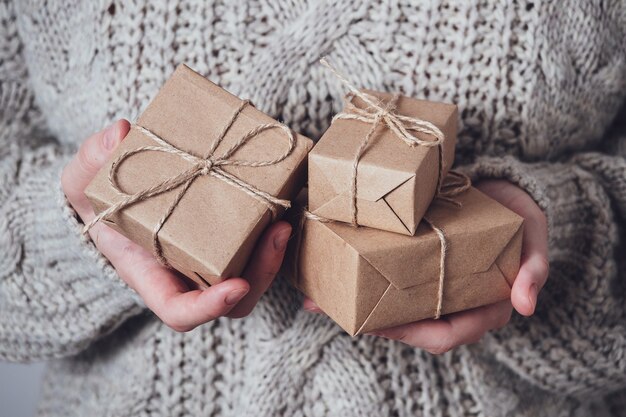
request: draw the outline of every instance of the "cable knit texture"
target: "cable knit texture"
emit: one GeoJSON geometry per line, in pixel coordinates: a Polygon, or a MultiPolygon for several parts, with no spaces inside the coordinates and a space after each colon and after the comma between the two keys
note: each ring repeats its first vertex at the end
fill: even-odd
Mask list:
{"type": "Polygon", "coordinates": [[[623,259],[626,210],[626,136],[623,123],[615,123],[626,92],[626,4],[622,1],[435,0],[427,2],[404,0],[253,0],[247,1],[79,0],[0,0],[0,359],[20,361],[51,359],[39,413],[46,416],[509,416],[583,416],[624,415],[626,388],[626,292],[623,259]],[[437,356],[394,342],[368,336],[351,339],[327,318],[301,311],[301,297],[279,278],[248,319],[221,319],[184,334],[171,331],[154,317],[91,244],[80,237],[77,219],[65,202],[59,188],[59,170],[86,136],[121,116],[132,120],[142,111],[177,65],[183,62],[297,130],[317,139],[341,106],[342,86],[315,61],[324,54],[358,85],[460,105],[457,163],[475,178],[505,178],[526,189],[549,218],[551,276],[539,300],[537,314],[528,320],[515,315],[508,327],[490,334],[479,344],[437,356]]]}

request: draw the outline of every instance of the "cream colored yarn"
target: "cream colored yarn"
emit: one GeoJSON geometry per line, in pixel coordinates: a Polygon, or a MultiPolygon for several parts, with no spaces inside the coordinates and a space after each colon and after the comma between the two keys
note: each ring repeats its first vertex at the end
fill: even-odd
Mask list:
{"type": "MultiPolygon", "coordinates": [[[[618,262],[626,215],[626,172],[624,131],[608,131],[623,102],[626,89],[625,18],[624,1],[550,1],[276,0],[222,1],[104,0],[0,0],[0,359],[16,361],[51,359],[40,407],[41,416],[281,416],[310,417],[333,416],[619,416],[626,410],[626,319],[623,263],[618,262]],[[456,162],[475,180],[479,177],[507,178],[522,187],[539,203],[549,217],[551,276],[540,296],[537,314],[528,320],[515,315],[508,326],[487,336],[480,344],[437,356],[402,344],[366,335],[352,340],[327,318],[301,311],[299,295],[279,278],[248,319],[221,319],[184,334],[172,332],[147,311],[135,293],[121,284],[114,270],[80,234],[81,226],[59,193],[59,170],[86,136],[120,117],[135,119],[179,63],[184,63],[298,131],[317,139],[341,107],[342,87],[332,75],[315,63],[324,54],[359,86],[458,104],[460,128],[456,162]]],[[[432,349],[446,350],[444,340],[432,349]]]]}

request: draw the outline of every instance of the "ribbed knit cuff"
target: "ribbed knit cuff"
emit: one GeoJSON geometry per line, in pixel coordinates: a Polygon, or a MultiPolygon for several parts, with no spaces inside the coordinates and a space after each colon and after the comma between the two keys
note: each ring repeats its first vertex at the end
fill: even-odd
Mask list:
{"type": "Polygon", "coordinates": [[[502,157],[480,157],[473,163],[459,169],[469,175],[474,184],[482,179],[504,179],[524,190],[537,204],[547,217],[550,241],[555,237],[556,228],[563,224],[562,220],[569,217],[559,218],[568,208],[565,202],[575,203],[572,198],[577,199],[576,186],[579,172],[570,165],[564,164],[543,162],[539,163],[525,163],[511,156],[502,157]]]}
{"type": "Polygon", "coordinates": [[[549,244],[550,276],[540,295],[535,314],[530,318],[514,317],[506,327],[487,336],[482,346],[488,352],[488,356],[505,365],[520,376],[545,390],[555,393],[580,396],[585,399],[623,387],[624,317],[623,293],[619,291],[621,281],[616,260],[622,258],[619,246],[619,221],[613,210],[620,205],[610,201],[610,195],[625,194],[623,163],[598,154],[589,154],[586,158],[576,157],[566,163],[523,163],[511,157],[497,158],[481,158],[463,169],[475,180],[488,178],[508,180],[525,190],[545,212],[549,223],[549,244]],[[615,175],[621,167],[621,175],[615,175]]]}
{"type": "Polygon", "coordinates": [[[145,304],[139,295],[124,282],[120,278],[113,266],[109,261],[96,247],[93,241],[86,235],[82,233],[84,224],[67,199],[60,185],[60,179],[56,188],[57,194],[57,203],[61,210],[61,218],[67,225],[71,229],[71,233],[79,238],[80,244],[80,248],[86,258],[93,261],[93,263],[108,281],[118,290],[124,292],[124,297],[130,297],[140,307],[145,308],[145,304]]]}

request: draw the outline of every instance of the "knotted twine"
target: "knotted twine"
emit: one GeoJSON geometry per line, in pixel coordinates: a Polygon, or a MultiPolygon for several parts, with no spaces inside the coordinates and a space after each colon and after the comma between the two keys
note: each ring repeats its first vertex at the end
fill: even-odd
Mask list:
{"type": "MultiPolygon", "coordinates": [[[[398,101],[400,97],[399,93],[394,94],[390,100],[385,104],[375,97],[358,89],[343,75],[330,64],[326,59],[322,58],[319,62],[336,76],[349,91],[345,99],[345,106],[343,111],[334,116],[332,122],[340,119],[347,120],[354,120],[371,124],[371,128],[365,136],[356,153],[352,165],[352,169],[350,193],[351,225],[358,226],[357,187],[358,166],[365,151],[379,126],[385,126],[398,138],[411,147],[419,146],[432,147],[438,147],[438,173],[435,198],[449,202],[457,206],[462,205],[454,198],[469,189],[471,185],[469,178],[462,173],[450,171],[444,182],[443,173],[444,166],[443,155],[443,143],[446,137],[439,128],[430,122],[414,117],[406,116],[396,113],[398,101]],[[411,132],[423,133],[432,136],[432,140],[423,140],[411,132]],[[356,106],[352,101],[356,97],[363,101],[367,107],[361,108],[356,106]]],[[[445,266],[448,244],[443,230],[425,216],[424,221],[431,227],[438,237],[440,244],[440,254],[438,292],[434,318],[440,319],[443,304],[443,293],[445,278],[445,266]]],[[[303,218],[328,223],[335,221],[314,214],[305,210],[303,218]]]]}
{"type": "Polygon", "coordinates": [[[201,176],[211,176],[223,181],[264,203],[269,207],[274,221],[278,213],[277,207],[289,208],[291,204],[288,200],[280,199],[255,187],[249,183],[226,171],[221,167],[230,166],[263,167],[278,164],[287,158],[295,148],[296,140],[291,130],[284,125],[277,123],[262,124],[252,129],[237,140],[223,155],[216,157],[215,152],[240,114],[250,102],[244,99],[202,158],[181,149],[144,127],[135,124],[131,127],[137,130],[158,144],[145,146],[123,152],[111,165],[108,178],[111,185],[124,198],[99,214],[83,228],[83,233],[87,233],[99,220],[107,219],[127,207],[136,203],[175,189],[181,187],[170,205],[152,230],[152,240],[153,252],[158,261],[164,265],[169,265],[163,254],[158,235],[163,226],[172,214],[194,181],[201,176]],[[161,152],[177,156],[192,163],[190,168],[153,186],[149,187],[134,194],[126,194],[119,185],[116,178],[117,171],[122,163],[128,158],[136,154],[150,151],[161,152]],[[273,129],[277,129],[285,133],[289,146],[283,154],[273,160],[261,161],[232,159],[233,154],[249,141],[264,132],[273,129]]]}

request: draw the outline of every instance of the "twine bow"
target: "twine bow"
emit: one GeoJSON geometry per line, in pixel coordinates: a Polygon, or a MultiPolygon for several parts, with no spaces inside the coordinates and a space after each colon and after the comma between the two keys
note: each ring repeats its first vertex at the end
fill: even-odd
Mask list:
{"type": "MultiPolygon", "coordinates": [[[[457,206],[462,205],[454,198],[470,188],[471,183],[467,175],[450,170],[444,182],[443,173],[444,168],[443,153],[443,143],[446,137],[439,128],[430,122],[418,118],[401,115],[396,112],[397,105],[400,95],[397,93],[385,104],[373,96],[358,89],[343,75],[332,66],[326,59],[322,58],[319,62],[334,74],[350,92],[346,97],[344,111],[336,115],[333,119],[355,120],[370,124],[371,127],[359,147],[353,161],[350,196],[351,200],[351,222],[352,226],[358,226],[357,187],[357,178],[359,162],[379,126],[384,125],[398,138],[411,147],[417,146],[438,147],[438,173],[435,198],[452,203],[457,206]],[[365,102],[366,108],[357,107],[353,102],[354,96],[365,102]],[[414,132],[428,134],[432,139],[424,140],[414,134],[414,132]]],[[[443,292],[445,277],[445,263],[447,251],[447,241],[443,230],[424,216],[424,221],[434,230],[440,240],[440,260],[438,294],[434,318],[438,319],[441,314],[443,303],[443,292]]],[[[330,220],[306,211],[304,216],[311,220],[329,222],[330,220]]]]}
{"type": "Polygon", "coordinates": [[[333,117],[333,122],[339,119],[360,121],[372,125],[358,149],[353,162],[351,185],[351,222],[352,226],[358,226],[357,183],[358,165],[376,130],[382,125],[386,126],[395,136],[411,147],[421,146],[438,148],[438,175],[436,189],[436,197],[457,204],[452,198],[469,188],[469,179],[461,173],[451,173],[456,179],[446,187],[442,187],[443,178],[443,143],[445,139],[444,133],[431,122],[414,117],[404,116],[396,112],[397,103],[401,95],[397,93],[385,104],[375,97],[358,89],[343,75],[332,66],[326,59],[322,58],[319,62],[328,69],[345,85],[350,92],[346,97],[344,110],[333,117]],[[354,96],[365,102],[366,108],[357,107],[353,102],[354,96]],[[415,135],[415,131],[429,135],[433,139],[425,140],[415,135]]]}
{"type": "Polygon", "coordinates": [[[112,215],[135,203],[172,190],[181,187],[174,199],[154,228],[152,234],[153,251],[157,259],[164,265],[168,265],[168,261],[164,258],[158,236],[161,229],[173,212],[194,181],[201,176],[209,175],[221,180],[233,186],[268,205],[273,217],[277,216],[277,207],[290,208],[290,201],[277,198],[257,188],[223,169],[226,166],[237,166],[260,167],[278,164],[287,158],[295,148],[296,140],[291,130],[286,126],[276,123],[262,124],[250,130],[220,156],[214,156],[215,152],[242,111],[249,104],[248,100],[243,100],[210,148],[202,158],[181,149],[170,143],[145,127],[135,125],[131,126],[158,144],[141,147],[124,152],[112,163],[109,173],[109,179],[110,183],[116,191],[124,196],[124,198],[99,214],[83,228],[83,233],[88,232],[98,221],[108,218],[112,215]],[[116,179],[117,170],[126,159],[136,154],[151,151],[160,152],[175,155],[191,163],[191,167],[181,173],[152,186],[133,194],[126,194],[119,186],[116,179]],[[250,140],[256,137],[263,132],[272,129],[279,129],[285,133],[289,145],[287,150],[281,155],[273,160],[261,161],[240,160],[231,158],[235,153],[250,140]]]}

